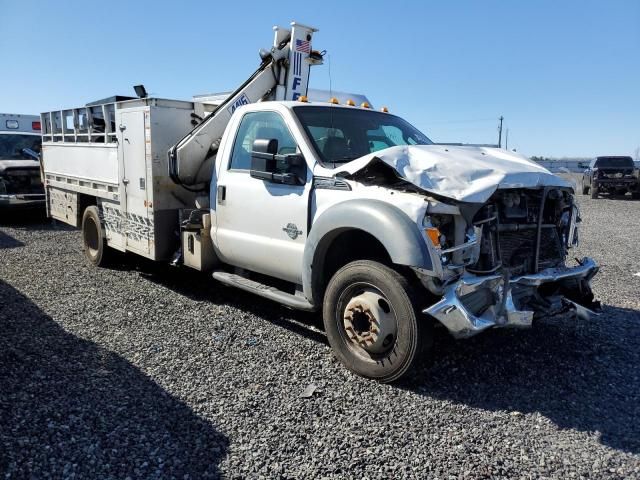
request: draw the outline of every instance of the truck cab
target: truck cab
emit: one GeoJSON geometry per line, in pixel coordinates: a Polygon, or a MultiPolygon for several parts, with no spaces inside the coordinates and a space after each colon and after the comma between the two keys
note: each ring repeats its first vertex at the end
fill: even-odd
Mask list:
{"type": "Polygon", "coordinates": [[[212,254],[219,263],[213,274],[216,279],[300,309],[322,310],[329,341],[341,362],[360,374],[389,382],[405,372],[430,335],[431,321],[442,323],[456,338],[468,337],[491,327],[529,327],[534,317],[570,310],[587,319],[598,309],[588,284],[599,267],[588,257],[569,268],[565,263],[569,250],[576,245],[579,216],[571,185],[520,155],[495,148],[439,145],[398,116],[361,106],[302,101],[256,103],[239,108],[232,117],[220,144],[210,185],[212,254]]]}
{"type": "MultiPolygon", "coordinates": [[[[371,202],[400,201],[402,213],[415,224],[420,223],[427,207],[424,199],[416,194],[360,185],[335,178],[341,167],[357,158],[394,145],[411,144],[431,144],[430,140],[402,119],[393,115],[361,108],[317,102],[299,102],[264,102],[243,107],[232,120],[222,141],[216,162],[216,174],[212,177],[210,197],[213,203],[211,210],[212,234],[221,260],[226,263],[291,282],[303,288],[305,246],[314,224],[331,207],[343,202],[360,202],[371,206],[371,202]],[[272,161],[256,158],[254,148],[260,148],[260,143],[269,145],[263,155],[276,157],[272,161]]],[[[363,237],[359,249],[370,248],[363,237]]],[[[355,229],[358,222],[354,219],[350,225],[355,229]]]]}
{"type": "Polygon", "coordinates": [[[40,164],[41,139],[40,134],[40,117],[33,115],[11,114],[0,114],[0,208],[10,209],[27,208],[37,208],[44,209],[45,201],[44,189],[41,181],[40,164]]]}

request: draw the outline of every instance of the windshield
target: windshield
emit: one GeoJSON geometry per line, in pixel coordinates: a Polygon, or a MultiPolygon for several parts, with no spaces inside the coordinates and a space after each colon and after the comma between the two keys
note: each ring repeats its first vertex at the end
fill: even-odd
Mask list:
{"type": "Polygon", "coordinates": [[[601,167],[622,168],[630,168],[634,166],[633,161],[631,157],[598,157],[595,163],[595,167],[601,167]]]}
{"type": "Polygon", "coordinates": [[[0,135],[0,160],[12,159],[13,160],[22,160],[26,159],[35,160],[41,149],[41,137],[37,135],[2,134],[1,134],[0,135]]]}
{"type": "Polygon", "coordinates": [[[293,109],[301,122],[316,151],[323,162],[333,164],[344,163],[385,148],[402,145],[428,145],[433,143],[429,138],[401,118],[385,113],[355,108],[351,109],[335,107],[306,106],[293,109]]]}

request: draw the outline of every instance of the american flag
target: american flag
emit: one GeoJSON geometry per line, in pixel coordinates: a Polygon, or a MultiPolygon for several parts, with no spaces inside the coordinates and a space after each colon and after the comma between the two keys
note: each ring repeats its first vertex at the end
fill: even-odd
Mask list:
{"type": "Polygon", "coordinates": [[[301,52],[306,53],[310,53],[310,42],[304,40],[296,39],[296,43],[295,50],[301,52]]]}

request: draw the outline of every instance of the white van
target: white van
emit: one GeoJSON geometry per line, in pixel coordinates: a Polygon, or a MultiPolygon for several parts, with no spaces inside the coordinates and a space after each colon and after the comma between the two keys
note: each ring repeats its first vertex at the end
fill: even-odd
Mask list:
{"type": "Polygon", "coordinates": [[[40,117],[35,115],[11,114],[0,113],[0,208],[45,208],[45,197],[40,172],[41,131],[40,117]]]}

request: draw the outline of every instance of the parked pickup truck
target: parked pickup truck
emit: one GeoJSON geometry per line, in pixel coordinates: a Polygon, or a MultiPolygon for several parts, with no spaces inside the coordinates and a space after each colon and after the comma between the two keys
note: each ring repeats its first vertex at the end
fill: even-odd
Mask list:
{"type": "Polygon", "coordinates": [[[39,156],[41,147],[40,124],[40,117],[33,115],[7,114],[0,114],[0,208],[40,208],[44,210],[45,195],[41,180],[39,156]]]}
{"type": "Polygon", "coordinates": [[[443,325],[454,337],[465,338],[492,327],[530,327],[536,317],[570,312],[587,319],[598,308],[589,285],[599,266],[589,257],[568,265],[569,251],[578,243],[579,214],[571,184],[518,154],[490,147],[438,145],[401,117],[349,101],[309,102],[304,96],[309,65],[319,65],[322,56],[309,47],[314,29],[293,23],[293,30],[276,30],[273,50],[261,52],[261,68],[193,128],[195,103],[144,97],[90,104],[79,108],[43,113],[43,163],[50,216],[81,228],[86,258],[95,265],[105,265],[114,249],[209,272],[218,281],[276,301],[292,308],[321,312],[329,342],[341,363],[358,374],[386,382],[396,380],[410,370],[430,342],[434,325],[443,325]]]}
{"type": "Polygon", "coordinates": [[[591,193],[591,198],[597,198],[600,194],[604,193],[612,195],[623,195],[630,193],[633,199],[640,199],[640,179],[636,168],[632,158],[628,156],[600,156],[593,160],[583,174],[582,183],[582,193],[585,195],[591,193]]]}

